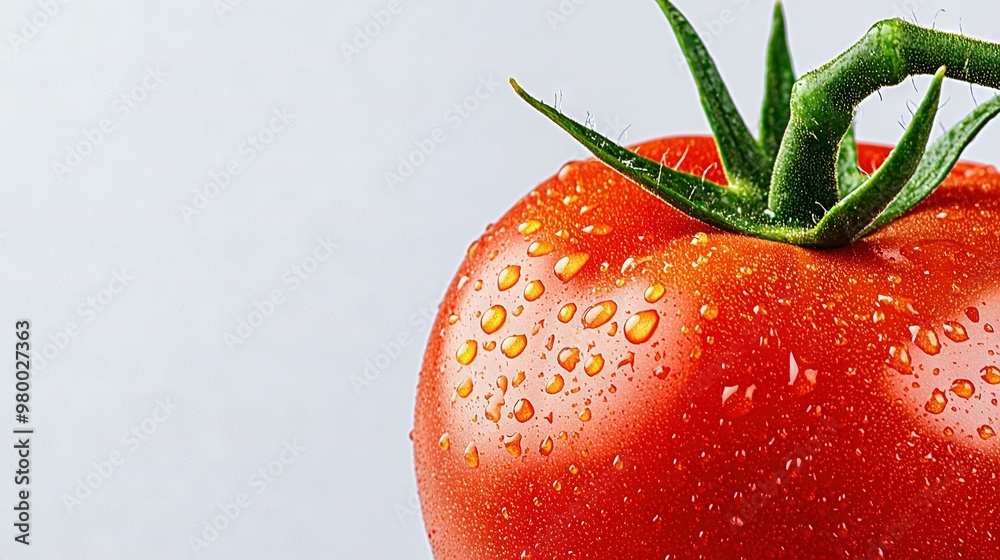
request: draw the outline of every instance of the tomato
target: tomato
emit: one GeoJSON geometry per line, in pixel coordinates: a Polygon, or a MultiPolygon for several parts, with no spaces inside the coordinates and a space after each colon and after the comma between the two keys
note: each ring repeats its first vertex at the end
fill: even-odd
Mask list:
{"type": "MultiPolygon", "coordinates": [[[[432,551],[438,560],[532,558],[997,558],[1000,499],[1000,406],[1000,292],[999,175],[993,168],[960,163],[937,191],[904,217],[850,246],[822,252],[718,230],[688,217],[596,161],[571,163],[519,202],[472,246],[440,308],[420,375],[413,437],[419,492],[432,551]]],[[[718,184],[726,184],[712,139],[697,137],[655,140],[634,148],[643,155],[718,184]]],[[[869,173],[887,158],[888,148],[860,146],[862,169],[869,173]]]]}

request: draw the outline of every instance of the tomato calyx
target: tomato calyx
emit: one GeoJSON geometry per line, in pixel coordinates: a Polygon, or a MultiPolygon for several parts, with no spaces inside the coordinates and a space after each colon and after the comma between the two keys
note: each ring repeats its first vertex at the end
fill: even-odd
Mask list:
{"type": "Polygon", "coordinates": [[[680,44],[698,86],[700,97],[717,145],[728,186],[722,186],[636,154],[526,93],[514,79],[510,81],[518,95],[589,149],[601,161],[682,212],[721,229],[760,238],[810,248],[844,247],[896,220],[927,197],[945,180],[970,142],[1000,111],[1000,96],[983,104],[928,147],[939,104],[944,77],[1000,89],[1000,45],[918,26],[895,18],[876,23],[860,41],[823,67],[796,79],[788,46],[782,5],[776,3],[767,56],[767,74],[759,140],[749,131],[702,40],[684,15],[669,0],[657,0],[680,44]],[[869,177],[859,170],[853,128],[854,112],[860,103],[884,87],[897,85],[913,75],[934,75],[933,82],[896,148],[882,166],[869,177]]]}

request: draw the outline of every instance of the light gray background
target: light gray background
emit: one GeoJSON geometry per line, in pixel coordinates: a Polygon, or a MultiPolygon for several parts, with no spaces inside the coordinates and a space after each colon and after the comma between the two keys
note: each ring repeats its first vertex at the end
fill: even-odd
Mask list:
{"type": "MultiPolygon", "coordinates": [[[[629,123],[628,141],[707,130],[689,74],[675,62],[678,50],[653,0],[513,0],[482,2],[399,0],[400,9],[356,52],[344,52],[389,0],[270,2],[243,0],[219,15],[221,1],[66,2],[48,19],[36,0],[9,0],[0,4],[0,279],[0,345],[12,349],[14,320],[30,317],[36,350],[50,345],[45,363],[36,359],[32,390],[32,546],[13,544],[13,355],[0,365],[0,435],[0,553],[9,558],[430,558],[417,507],[408,430],[427,323],[421,318],[441,296],[470,241],[532,187],[581,152],[573,142],[518,100],[504,83],[511,75],[546,99],[562,90],[564,110],[581,119],[594,112],[599,129],[615,136],[629,123]],[[386,175],[438,128],[445,138],[402,184],[388,185],[386,175]],[[243,343],[229,349],[225,337],[276,289],[284,298],[243,343]],[[58,174],[52,167],[106,118],[111,129],[74,170],[58,174]],[[239,516],[196,553],[190,541],[243,493],[249,496],[239,516]],[[294,116],[252,162],[239,152],[247,135],[268,135],[275,109],[294,116]],[[235,159],[243,165],[220,194],[203,185],[235,159]],[[313,264],[309,259],[319,239],[337,243],[333,257],[313,264]],[[181,205],[194,203],[195,193],[216,195],[188,221],[181,205]],[[451,108],[474,94],[482,81],[475,110],[457,118],[451,108]],[[313,270],[295,291],[283,278],[297,266],[313,270]],[[125,114],[115,99],[135,89],[143,100],[125,114]],[[101,485],[75,505],[65,503],[88,479],[101,485]],[[154,432],[136,447],[121,436],[144,425],[154,432]],[[122,269],[131,279],[119,293],[102,292],[122,269]],[[21,42],[25,17],[47,22],[21,42]],[[158,400],[176,404],[176,410],[151,421],[158,400]],[[254,473],[269,468],[282,473],[264,482],[254,473]],[[165,75],[143,84],[150,68],[165,75]],[[363,379],[367,361],[381,366],[363,379]],[[281,456],[287,443],[303,449],[281,456]],[[117,452],[118,466],[101,465],[117,452]]],[[[804,71],[828,60],[860,37],[873,21],[902,12],[928,24],[950,29],[1000,41],[995,22],[1000,10],[993,1],[788,1],[787,10],[797,69],[804,71]]],[[[706,36],[741,108],[756,125],[771,4],[765,0],[677,1],[706,36]]],[[[899,137],[907,100],[918,101],[927,80],[916,80],[864,105],[860,138],[889,144],[899,137]]],[[[974,105],[969,87],[951,84],[941,123],[951,125],[974,105]]],[[[1000,126],[988,129],[966,157],[999,162],[1000,126]]]]}

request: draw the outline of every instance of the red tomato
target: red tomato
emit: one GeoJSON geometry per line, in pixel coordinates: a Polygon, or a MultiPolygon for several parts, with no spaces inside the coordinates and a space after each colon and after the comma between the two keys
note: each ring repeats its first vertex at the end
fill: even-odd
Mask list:
{"type": "MultiPolygon", "coordinates": [[[[472,245],[441,307],[420,376],[414,436],[418,483],[427,531],[436,559],[686,558],[1000,558],[999,528],[1000,390],[1000,293],[999,174],[992,168],[960,163],[941,189],[908,215],[849,248],[817,251],[721,232],[682,214],[598,162],[572,163],[528,195],[472,245]]],[[[641,145],[640,154],[725,185],[712,139],[672,138],[641,145]]],[[[862,145],[860,163],[869,172],[885,159],[888,149],[862,145]]]]}

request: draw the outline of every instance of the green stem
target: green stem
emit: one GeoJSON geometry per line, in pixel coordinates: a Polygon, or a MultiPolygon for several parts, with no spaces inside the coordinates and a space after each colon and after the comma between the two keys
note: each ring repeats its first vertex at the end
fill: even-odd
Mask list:
{"type": "Polygon", "coordinates": [[[800,78],[792,93],[790,122],[780,148],[772,177],[769,207],[787,226],[809,228],[820,222],[827,210],[839,201],[837,163],[841,143],[852,122],[854,110],[862,101],[883,87],[899,84],[911,75],[934,73],[944,65],[949,77],[989,87],[1000,87],[1000,45],[916,26],[900,20],[889,20],[878,23],[856,44],[829,64],[800,78]]]}

